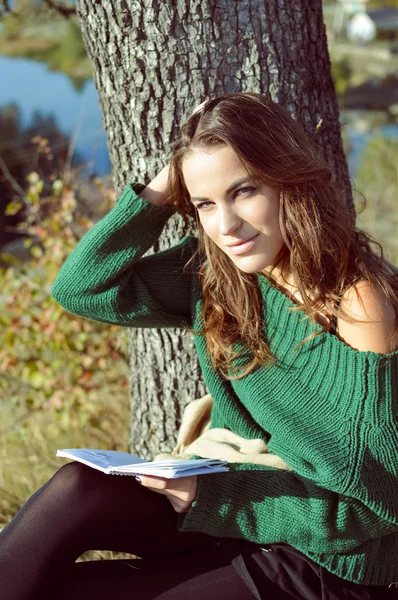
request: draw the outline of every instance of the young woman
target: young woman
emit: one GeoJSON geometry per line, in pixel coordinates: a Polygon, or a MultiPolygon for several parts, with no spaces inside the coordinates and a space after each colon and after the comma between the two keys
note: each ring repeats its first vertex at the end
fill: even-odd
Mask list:
{"type": "Polygon", "coordinates": [[[85,235],[64,265],[54,285],[54,296],[68,311],[101,322],[137,327],[188,327],[194,334],[197,353],[212,400],[211,428],[223,428],[246,439],[262,439],[290,468],[282,470],[251,462],[231,463],[229,472],[168,481],[154,478],[109,477],[75,462],[65,465],[32,497],[0,535],[0,573],[2,596],[8,600],[33,598],[82,599],[218,599],[365,599],[398,597],[398,582],[398,280],[388,265],[371,250],[369,237],[356,230],[340,189],[332,183],[330,172],[312,143],[286,111],[262,95],[241,92],[207,101],[184,123],[169,164],[149,185],[129,184],[115,207],[85,235]],[[198,238],[189,236],[171,249],[143,258],[175,210],[197,219],[198,238]],[[131,552],[143,559],[74,564],[79,555],[90,548],[131,552]]]}

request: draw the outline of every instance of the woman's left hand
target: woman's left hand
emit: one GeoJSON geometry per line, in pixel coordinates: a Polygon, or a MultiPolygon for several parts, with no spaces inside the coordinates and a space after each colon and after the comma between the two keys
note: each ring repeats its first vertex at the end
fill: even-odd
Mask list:
{"type": "Polygon", "coordinates": [[[167,479],[158,477],[146,476],[140,476],[139,480],[142,485],[153,491],[167,496],[168,499],[177,513],[183,513],[188,511],[196,496],[197,488],[197,476],[191,476],[174,479],[167,479]]]}

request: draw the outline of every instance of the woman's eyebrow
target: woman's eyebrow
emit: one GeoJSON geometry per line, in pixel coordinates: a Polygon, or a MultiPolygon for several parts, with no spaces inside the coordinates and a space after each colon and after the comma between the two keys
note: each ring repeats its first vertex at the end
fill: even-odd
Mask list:
{"type": "MultiPolygon", "coordinates": [[[[234,189],[252,180],[252,176],[247,176],[236,181],[232,184],[231,184],[225,192],[226,197],[229,194],[234,191],[234,189]]],[[[201,202],[206,201],[209,199],[205,197],[191,197],[190,201],[193,202],[201,202]]]]}

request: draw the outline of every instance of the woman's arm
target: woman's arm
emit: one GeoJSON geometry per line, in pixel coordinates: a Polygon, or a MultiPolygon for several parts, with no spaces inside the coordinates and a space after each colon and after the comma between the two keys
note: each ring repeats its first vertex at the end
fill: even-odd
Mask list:
{"type": "MultiPolygon", "coordinates": [[[[394,533],[398,535],[398,514],[391,515],[383,508],[373,510],[357,499],[325,489],[309,479],[299,476],[293,472],[282,471],[250,463],[230,464],[230,472],[199,476],[195,500],[188,512],[179,517],[179,530],[184,531],[196,531],[215,536],[245,539],[259,544],[286,543],[315,554],[344,553],[350,552],[369,540],[394,533]]],[[[396,495],[397,489],[390,492],[396,495]]]]}
{"type": "Polygon", "coordinates": [[[175,327],[191,321],[190,300],[192,274],[183,268],[196,248],[196,239],[192,237],[185,238],[173,248],[147,257],[142,257],[159,237],[166,223],[174,212],[167,202],[167,194],[164,187],[167,179],[166,168],[146,187],[138,185],[127,186],[116,206],[83,237],[63,265],[53,285],[53,297],[69,312],[100,322],[137,327],[175,327]]]}

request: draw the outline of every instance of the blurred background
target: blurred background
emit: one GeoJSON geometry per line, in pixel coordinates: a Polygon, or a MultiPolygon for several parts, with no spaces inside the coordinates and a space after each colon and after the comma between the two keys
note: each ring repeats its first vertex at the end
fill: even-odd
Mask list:
{"type": "MultiPolygon", "coordinates": [[[[40,0],[17,0],[7,3],[13,10],[10,15],[0,1],[0,226],[0,530],[26,499],[61,464],[54,456],[57,448],[83,446],[127,450],[129,418],[127,339],[123,329],[101,325],[66,315],[51,299],[51,285],[63,261],[79,239],[114,203],[114,195],[110,178],[110,164],[97,96],[78,25],[74,17],[67,19],[40,0]]],[[[339,102],[343,137],[355,194],[359,225],[381,242],[388,258],[398,265],[398,0],[341,0],[324,2],[324,13],[334,80],[339,102]]]]}

